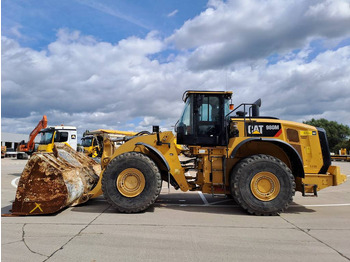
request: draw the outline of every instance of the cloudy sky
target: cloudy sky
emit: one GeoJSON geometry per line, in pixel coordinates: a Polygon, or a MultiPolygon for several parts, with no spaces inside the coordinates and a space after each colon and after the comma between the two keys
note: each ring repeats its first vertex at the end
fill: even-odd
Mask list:
{"type": "Polygon", "coordinates": [[[182,93],[186,90],[232,90],[234,105],[262,98],[262,114],[299,122],[313,118],[325,118],[350,125],[350,0],[300,0],[296,1],[266,0],[193,0],[189,1],[167,0],[60,0],[13,0],[2,1],[1,14],[2,31],[1,40],[1,118],[2,132],[29,133],[45,113],[50,125],[76,125],[80,135],[87,129],[151,130],[152,125],[160,125],[162,130],[171,130],[183,111],[182,93]]]}

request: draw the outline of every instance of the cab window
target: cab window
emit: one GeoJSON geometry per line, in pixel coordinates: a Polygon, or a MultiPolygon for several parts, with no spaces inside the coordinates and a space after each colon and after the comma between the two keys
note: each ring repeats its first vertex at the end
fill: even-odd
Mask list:
{"type": "Polygon", "coordinates": [[[183,130],[184,135],[189,135],[193,134],[192,121],[191,116],[191,99],[188,99],[187,104],[186,102],[185,108],[183,114],[181,118],[178,126],[182,128],[183,130]]]}
{"type": "Polygon", "coordinates": [[[64,142],[68,141],[68,132],[56,132],[54,142],[64,142]]]}
{"type": "Polygon", "coordinates": [[[42,132],[41,135],[41,139],[39,143],[40,144],[50,144],[52,142],[53,132],[54,131],[50,131],[46,132],[42,132]]]}

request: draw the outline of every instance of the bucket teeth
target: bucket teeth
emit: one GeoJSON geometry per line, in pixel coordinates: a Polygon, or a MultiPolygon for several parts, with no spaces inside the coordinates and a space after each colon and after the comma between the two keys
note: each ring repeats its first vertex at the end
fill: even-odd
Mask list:
{"type": "Polygon", "coordinates": [[[53,153],[35,153],[28,161],[21,175],[17,189],[15,200],[12,206],[12,215],[26,215],[49,214],[55,213],[70,205],[75,205],[83,203],[89,200],[89,193],[98,182],[101,169],[99,164],[90,158],[74,150],[68,146],[63,144],[56,144],[53,153]]]}

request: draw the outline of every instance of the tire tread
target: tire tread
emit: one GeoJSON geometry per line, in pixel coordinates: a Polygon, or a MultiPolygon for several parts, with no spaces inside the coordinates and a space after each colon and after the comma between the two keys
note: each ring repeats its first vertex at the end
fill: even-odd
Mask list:
{"type": "Polygon", "coordinates": [[[295,186],[296,186],[294,177],[291,171],[284,162],[279,159],[275,157],[263,154],[257,154],[259,155],[254,155],[246,158],[240,161],[233,170],[231,174],[231,193],[235,201],[240,205],[242,209],[246,210],[250,214],[261,216],[274,216],[279,214],[286,210],[291,202],[293,201],[293,197],[295,194],[295,186]],[[262,160],[267,161],[279,165],[283,169],[288,176],[288,178],[292,187],[291,193],[287,200],[283,206],[277,208],[277,210],[271,212],[259,210],[254,209],[246,203],[243,199],[239,189],[239,181],[241,177],[245,175],[244,171],[247,166],[251,165],[256,162],[262,160]]]}
{"type": "Polygon", "coordinates": [[[107,167],[105,172],[103,174],[102,181],[102,190],[105,198],[110,205],[117,210],[122,213],[137,213],[141,212],[145,210],[155,202],[160,193],[162,184],[161,177],[160,173],[158,168],[152,159],[150,159],[147,155],[137,152],[128,152],[118,156],[111,160],[107,167]],[[157,181],[155,191],[152,197],[149,201],[145,202],[141,205],[129,205],[127,208],[120,205],[112,200],[110,195],[109,195],[107,187],[110,182],[110,176],[114,171],[114,167],[118,166],[118,164],[123,160],[128,160],[134,158],[139,158],[145,162],[152,170],[156,177],[157,181]]]}

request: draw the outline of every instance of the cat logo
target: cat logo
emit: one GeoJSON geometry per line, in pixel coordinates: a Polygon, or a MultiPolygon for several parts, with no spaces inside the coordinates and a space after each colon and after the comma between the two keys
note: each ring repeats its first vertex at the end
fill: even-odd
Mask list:
{"type": "Polygon", "coordinates": [[[260,135],[262,134],[264,125],[248,125],[247,130],[248,128],[248,134],[251,135],[260,135]]]}
{"type": "Polygon", "coordinates": [[[247,130],[248,128],[248,134],[257,135],[262,135],[263,131],[263,125],[248,125],[247,130]]]}
{"type": "Polygon", "coordinates": [[[278,137],[280,136],[282,132],[281,125],[280,123],[267,123],[251,122],[246,124],[246,129],[248,136],[255,136],[274,137],[278,137]]]}

